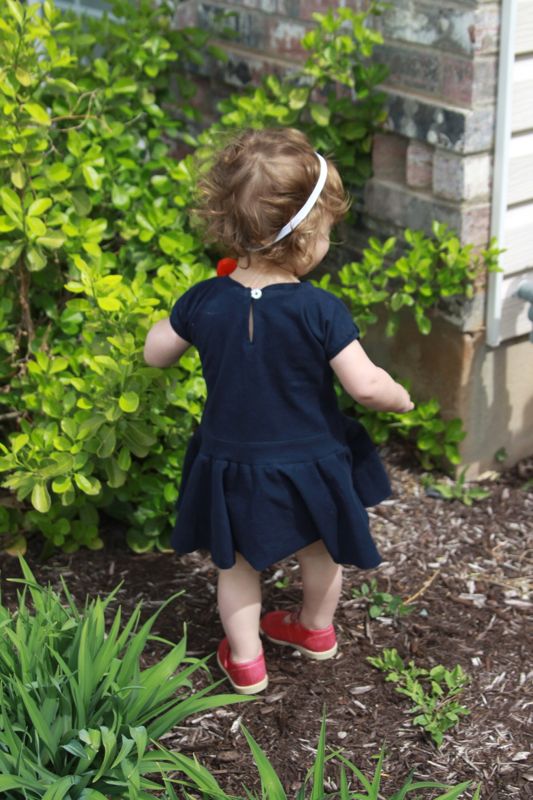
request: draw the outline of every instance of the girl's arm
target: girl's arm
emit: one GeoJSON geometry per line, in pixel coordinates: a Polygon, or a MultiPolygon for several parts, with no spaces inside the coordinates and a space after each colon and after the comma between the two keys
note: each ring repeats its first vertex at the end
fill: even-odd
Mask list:
{"type": "Polygon", "coordinates": [[[189,342],[177,335],[172,327],[168,318],[159,321],[153,325],[147,335],[144,347],[144,356],[145,362],[151,366],[164,368],[176,363],[189,347],[191,346],[189,342]]]}
{"type": "Polygon", "coordinates": [[[330,364],[343,387],[352,398],[363,405],[378,411],[389,411],[399,413],[404,413],[412,410],[414,406],[407,391],[384,370],[373,364],[364,351],[358,341],[353,341],[331,360],[330,364]]]}

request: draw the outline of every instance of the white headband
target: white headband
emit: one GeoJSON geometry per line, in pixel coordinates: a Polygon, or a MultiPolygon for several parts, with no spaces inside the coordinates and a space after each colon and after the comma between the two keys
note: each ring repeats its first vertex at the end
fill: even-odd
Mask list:
{"type": "Polygon", "coordinates": [[[279,232],[273,241],[267,245],[257,248],[253,248],[253,252],[259,251],[267,248],[271,246],[287,236],[307,217],[316,203],[323,189],[327,179],[327,161],[317,152],[315,152],[320,164],[320,173],[316,185],[305,203],[302,207],[279,232]]]}

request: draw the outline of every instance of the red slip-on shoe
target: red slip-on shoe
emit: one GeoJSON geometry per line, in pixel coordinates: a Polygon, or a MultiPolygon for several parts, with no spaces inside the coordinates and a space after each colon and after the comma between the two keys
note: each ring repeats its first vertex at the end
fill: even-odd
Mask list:
{"type": "Polygon", "coordinates": [[[225,637],[220,643],[217,650],[217,661],[221,669],[225,674],[235,690],[237,692],[241,694],[254,694],[263,690],[268,686],[268,679],[263,651],[253,660],[241,663],[234,663],[231,659],[231,653],[228,641],[225,637]]]}
{"type": "Polygon", "coordinates": [[[334,656],[337,652],[337,641],[334,626],[331,625],[323,629],[314,630],[306,628],[299,622],[299,612],[274,611],[268,613],[261,619],[260,628],[267,638],[274,643],[291,646],[310,658],[317,660],[325,660],[334,656]]]}

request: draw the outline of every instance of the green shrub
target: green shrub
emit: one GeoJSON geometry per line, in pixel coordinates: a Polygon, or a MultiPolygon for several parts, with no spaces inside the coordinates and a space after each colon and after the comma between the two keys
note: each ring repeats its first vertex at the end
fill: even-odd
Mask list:
{"type": "Polygon", "coordinates": [[[461,461],[459,445],[466,435],[460,418],[446,420],[441,415],[440,404],[436,399],[417,403],[413,411],[405,414],[398,414],[390,412],[377,412],[359,405],[357,407],[358,417],[376,443],[385,444],[393,434],[403,439],[414,443],[416,455],[424,469],[431,470],[437,468],[446,469],[448,465],[459,465],[461,461]]]}
{"type": "MultiPolygon", "coordinates": [[[[363,13],[344,8],[316,16],[317,26],[302,42],[310,53],[302,73],[282,81],[268,76],[262,86],[223,102],[221,120],[195,140],[189,128],[200,121],[192,100],[195,88],[186,71],[210,50],[206,31],[172,29],[175,1],[111,2],[114,18],[81,22],[76,16],[59,13],[50,1],[28,7],[17,0],[0,0],[0,28],[4,46],[0,54],[0,290],[0,420],[7,434],[0,448],[0,472],[7,473],[2,485],[15,494],[16,502],[0,509],[0,537],[11,552],[24,552],[27,532],[39,530],[46,548],[101,547],[101,511],[125,523],[129,545],[137,551],[167,548],[184,446],[201,413],[205,390],[196,354],[187,354],[176,368],[162,372],[145,366],[141,351],[147,330],[190,285],[210,275],[210,258],[187,220],[197,169],[191,156],[174,158],[183,143],[199,145],[199,152],[212,151],[223,131],[244,125],[296,124],[308,133],[317,148],[334,154],[348,183],[357,191],[370,174],[371,135],[384,119],[384,96],[377,89],[385,70],[368,60],[381,37],[367,23],[382,7],[373,1],[363,13]]],[[[481,267],[494,268],[496,251],[493,246],[477,257],[443,226],[435,225],[433,239],[408,230],[406,255],[386,265],[396,242],[371,240],[361,262],[344,266],[338,279],[324,278],[320,283],[348,301],[362,329],[375,321],[378,302],[390,313],[389,333],[396,326],[399,308],[411,309],[422,332],[430,330],[429,312],[446,296],[469,295],[481,267]]],[[[414,440],[424,466],[459,462],[458,445],[464,435],[459,420],[442,421],[437,401],[429,401],[409,415],[390,415],[361,410],[362,421],[380,443],[393,431],[414,440]]]]}
{"type": "Polygon", "coordinates": [[[187,213],[192,177],[185,163],[171,158],[171,142],[186,135],[184,121],[196,115],[190,101],[193,86],[180,69],[180,63],[198,59],[207,34],[194,30],[170,31],[174,3],[153,4],[143,0],[139,8],[122,1],[112,4],[120,19],[82,25],[76,17],[66,18],[46,1],[42,19],[34,6],[0,0],[2,33],[6,43],[1,58],[0,96],[5,114],[0,123],[0,174],[5,186],[0,190],[1,284],[3,294],[0,339],[5,352],[0,380],[10,384],[0,401],[12,409],[7,416],[15,429],[0,459],[0,469],[9,473],[4,485],[15,493],[20,502],[14,538],[5,540],[9,547],[24,551],[24,531],[40,529],[48,548],[100,547],[99,509],[126,522],[130,546],[139,550],[166,547],[179,477],[179,464],[191,427],[199,416],[205,391],[196,356],[187,356],[177,368],[166,373],[145,367],[141,349],[149,324],[167,313],[177,296],[210,273],[200,242],[188,232],[187,213]],[[178,89],[179,116],[168,113],[171,63],[178,89]],[[26,513],[28,499],[34,509],[26,513]]]}
{"type": "Polygon", "coordinates": [[[498,256],[500,252],[494,239],[487,248],[475,253],[473,245],[462,245],[457,235],[444,224],[434,221],[431,236],[408,229],[404,233],[405,245],[399,258],[391,259],[397,244],[396,237],[391,237],[382,243],[375,237],[370,238],[368,247],[363,252],[361,261],[347,264],[340,269],[337,275],[326,274],[318,284],[345,300],[352,310],[363,333],[378,320],[377,309],[383,309],[387,317],[386,334],[391,337],[398,329],[401,309],[408,309],[413,316],[420,332],[426,336],[431,330],[431,313],[449,298],[473,298],[475,281],[489,272],[498,271],[498,256]]]}
{"type": "Polygon", "coordinates": [[[205,661],[187,657],[185,636],[175,645],[151,634],[160,611],[175,598],[169,598],[153,616],[140,625],[141,603],[137,606],[128,621],[123,625],[120,606],[111,619],[109,607],[118,589],[104,599],[88,600],[80,611],[63,581],[63,598],[52,589],[39,586],[28,566],[21,560],[24,587],[15,614],[0,604],[0,787],[6,800],[30,800],[34,798],[84,800],[114,797],[148,798],[147,790],[162,788],[151,776],[165,770],[165,762],[158,750],[148,749],[149,744],[188,717],[207,709],[242,701],[241,695],[211,695],[215,683],[193,693],[190,677],[199,669],[205,669],[205,661]],[[154,640],[169,646],[168,653],[152,666],[142,669],[141,658],[147,644],[154,640]]]}

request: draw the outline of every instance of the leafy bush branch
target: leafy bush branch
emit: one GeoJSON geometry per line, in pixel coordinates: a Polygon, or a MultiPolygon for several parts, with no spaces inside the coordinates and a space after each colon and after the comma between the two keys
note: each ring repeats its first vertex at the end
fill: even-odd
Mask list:
{"type": "Polygon", "coordinates": [[[399,257],[393,260],[392,256],[397,246],[397,239],[393,236],[383,242],[372,236],[359,261],[344,265],[335,276],[328,274],[322,277],[319,284],[345,300],[350,307],[363,333],[378,320],[377,309],[383,309],[387,317],[386,335],[391,336],[398,330],[401,309],[407,309],[412,314],[420,332],[426,336],[432,329],[431,314],[445,300],[451,298],[473,298],[475,282],[487,272],[499,271],[498,256],[500,252],[494,239],[487,248],[476,253],[472,244],[462,245],[456,234],[443,223],[433,222],[431,236],[407,228],[404,234],[405,244],[399,257]]]}

